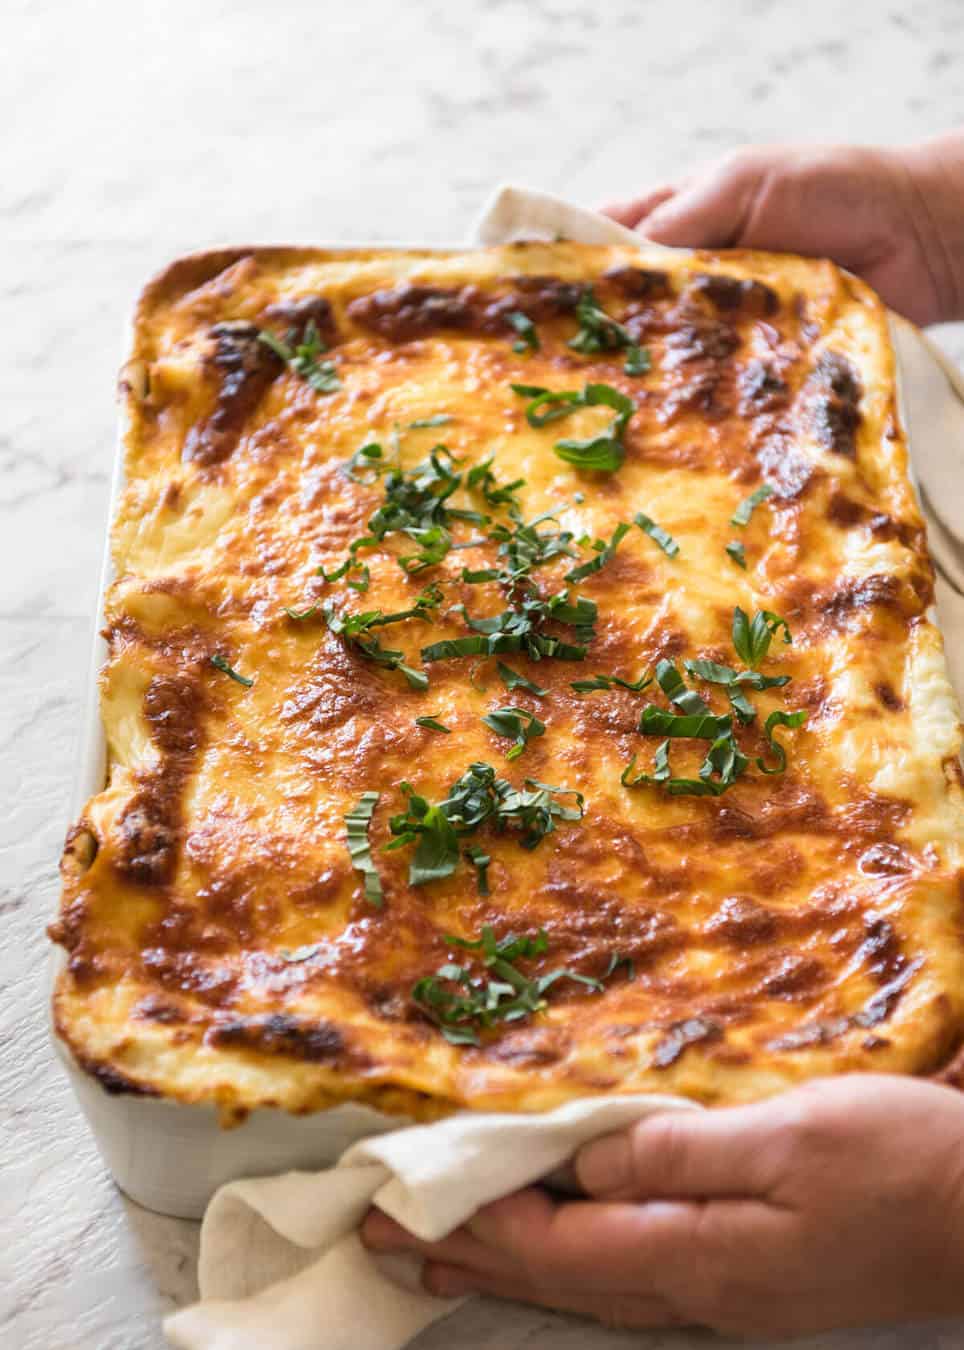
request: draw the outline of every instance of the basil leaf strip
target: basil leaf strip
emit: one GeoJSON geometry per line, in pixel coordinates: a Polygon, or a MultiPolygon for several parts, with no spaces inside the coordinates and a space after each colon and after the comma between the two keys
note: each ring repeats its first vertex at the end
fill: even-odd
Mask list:
{"type": "Polygon", "coordinates": [[[622,539],[629,533],[630,525],[625,523],[620,523],[616,527],[608,544],[600,540],[595,541],[593,546],[596,551],[596,556],[588,561],[568,571],[565,575],[565,581],[572,583],[576,583],[601,570],[613,557],[622,539]]]}
{"type": "Polygon", "coordinates": [[[520,688],[540,698],[547,695],[548,689],[540,687],[510,667],[499,661],[497,665],[497,672],[503,683],[509,691],[520,688]]]}
{"type": "Polygon", "coordinates": [[[602,674],[598,674],[591,678],[571,682],[571,686],[576,692],[583,693],[601,690],[609,690],[615,686],[633,692],[640,692],[651,684],[653,677],[645,671],[634,683],[624,680],[619,677],[602,674]]]}
{"type": "Polygon", "coordinates": [[[734,610],[732,629],[733,644],[738,654],[748,667],[754,669],[767,656],[773,637],[782,628],[784,644],[793,642],[786,620],[768,610],[757,611],[751,621],[743,610],[738,605],[734,610]]]}
{"type": "Polygon", "coordinates": [[[483,723],[499,736],[514,739],[514,744],[506,754],[506,760],[513,760],[523,753],[529,741],[545,734],[546,726],[529,710],[513,706],[504,706],[496,709],[482,718],[483,723]]]}
{"type": "Polygon", "coordinates": [[[318,394],[331,394],[342,387],[334,361],[319,362],[317,358],[327,350],[313,319],[306,325],[301,340],[293,348],[286,342],[279,339],[268,330],[261,330],[257,338],[267,346],[292,370],[308,383],[318,394]]]}
{"type": "Polygon", "coordinates": [[[347,845],[353,869],[362,874],[365,899],[380,909],[383,903],[383,894],[380,879],[370,851],[368,829],[376,806],[381,796],[377,791],[364,792],[359,801],[344,818],[347,832],[347,845]]]}
{"type": "Polygon", "coordinates": [[[775,737],[775,729],[779,726],[796,729],[807,721],[807,714],[804,710],[791,713],[777,710],[768,715],[764,728],[764,732],[768,745],[768,750],[777,757],[775,767],[768,767],[763,756],[756,758],[756,765],[764,773],[770,775],[778,774],[784,771],[786,766],[786,752],[784,747],[775,737]]]}
{"type": "Polygon", "coordinates": [[[639,511],[634,518],[634,523],[645,533],[656,542],[663,551],[671,558],[675,558],[680,553],[680,546],[670,534],[657,524],[645,513],[639,511]]]}
{"type": "Polygon", "coordinates": [[[753,512],[756,507],[773,495],[774,489],[770,484],[764,483],[747,497],[739,503],[730,521],[734,526],[745,527],[749,522],[753,512]]]}
{"type": "Polygon", "coordinates": [[[451,730],[439,722],[433,715],[415,717],[415,724],[426,729],[434,730],[444,734],[451,734],[451,730]]]}
{"type": "Polygon", "coordinates": [[[641,734],[649,736],[662,735],[671,738],[690,738],[715,740],[732,729],[732,719],[728,714],[720,716],[709,713],[676,714],[668,712],[652,704],[648,704],[642,711],[638,728],[641,734]]]}
{"type": "Polygon", "coordinates": [[[488,869],[492,858],[477,845],[469,845],[464,852],[465,859],[476,869],[477,879],[477,887],[479,895],[486,896],[490,893],[488,881],[488,869]]]}
{"type": "Polygon", "coordinates": [[[519,335],[512,347],[513,351],[520,353],[530,350],[535,351],[540,350],[540,342],[536,328],[531,319],[521,311],[515,311],[508,315],[508,321],[519,335]]]}
{"type": "Polygon", "coordinates": [[[243,675],[231,666],[224,657],[219,654],[215,654],[210,657],[210,662],[213,667],[227,675],[233,680],[244,687],[249,688],[253,686],[254,680],[243,675]]]}
{"type": "Polygon", "coordinates": [[[725,551],[732,560],[737,565],[744,570],[748,569],[745,554],[744,545],[738,541],[731,541],[726,546],[725,551]]]}
{"type": "MultiPolygon", "coordinates": [[[[515,1021],[542,1010],[546,1005],[545,994],[560,981],[566,979],[598,992],[603,990],[605,980],[622,964],[628,964],[632,978],[632,962],[616,955],[600,979],[567,969],[559,969],[532,978],[517,967],[516,962],[531,959],[546,952],[548,943],[544,929],[533,935],[509,935],[498,942],[490,925],[485,925],[480,939],[474,941],[446,935],[447,943],[475,953],[485,973],[477,975],[467,966],[448,961],[433,974],[418,981],[412,991],[413,1001],[438,1027],[445,1038],[454,1045],[479,1045],[479,1031],[499,1023],[515,1021]]],[[[480,859],[475,865],[481,869],[489,861],[480,859]]]]}
{"type": "Polygon", "coordinates": [[[688,714],[710,714],[710,708],[696,692],[688,689],[675,666],[671,661],[663,659],[658,662],[655,672],[656,679],[660,687],[669,700],[688,714]]]}
{"type": "Polygon", "coordinates": [[[649,349],[633,344],[627,347],[626,358],[623,368],[625,374],[632,377],[637,377],[649,372],[652,366],[649,349]]]}

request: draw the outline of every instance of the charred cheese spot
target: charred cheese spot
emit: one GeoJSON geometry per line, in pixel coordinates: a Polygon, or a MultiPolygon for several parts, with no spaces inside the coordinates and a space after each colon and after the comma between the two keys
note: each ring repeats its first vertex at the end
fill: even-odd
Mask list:
{"type": "MultiPolygon", "coordinates": [[[[112,532],[116,580],[107,595],[102,705],[109,749],[108,776],[65,844],[61,913],[49,932],[68,952],[54,1001],[57,1031],[104,1088],[214,1104],[228,1121],[264,1104],[304,1113],[349,1100],[427,1120],[457,1109],[540,1110],[591,1092],[674,1091],[707,1103],[753,1100],[811,1076],[847,1069],[931,1074],[964,1040],[962,809],[957,714],[929,610],[932,580],[893,401],[894,372],[884,312],[869,291],[824,262],[748,253],[664,253],[555,243],[470,252],[268,249],[182,259],[144,293],[126,373],[126,479],[112,532]],[[361,549],[368,590],[328,581],[385,499],[385,475],[345,472],[359,447],[374,443],[407,471],[444,443],[461,473],[489,458],[498,484],[518,479],[525,518],[549,512],[574,539],[605,540],[642,510],[680,545],[674,558],[634,525],[608,564],[572,588],[599,608],[586,661],[502,659],[547,692],[507,691],[492,660],[422,662],[422,646],[468,633],[462,612],[492,618],[507,604],[498,587],[461,578],[498,562],[497,545],[475,521],[451,526],[457,548],[416,577],[398,565],[416,542],[396,532],[361,549]],[[638,732],[640,710],[658,691],[573,690],[572,682],[600,672],[633,681],[662,659],[731,663],[734,605],[787,617],[794,642],[775,639],[762,668],[792,682],[753,695],[757,719],[736,733],[750,768],[722,798],[675,797],[618,781],[631,756],[649,768],[658,742],[638,732]],[[522,787],[526,776],[585,794],[585,819],[563,821],[533,850],[485,825],[473,838],[491,858],[484,895],[469,864],[425,886],[408,885],[410,847],[386,852],[405,781],[434,803],[477,761],[522,787]],[[532,978],[564,969],[605,987],[558,978],[537,1014],[483,1030],[479,1047],[451,1046],[411,999],[415,982],[465,954],[447,935],[475,938],[486,924],[499,937],[545,929],[549,948],[525,962],[532,978]],[[605,382],[632,399],[622,468],[606,478],[578,471],[553,453],[560,436],[587,437],[609,424],[609,409],[580,407],[566,421],[532,428],[513,380],[565,391],[605,382]],[[444,593],[438,611],[373,631],[431,681],[423,692],[329,631],[319,608],[407,610],[429,581],[444,593]],[[304,335],[310,323],[334,353],[341,388],[322,397],[257,338],[304,335]],[[651,355],[647,374],[627,375],[624,350],[574,351],[585,291],[651,355]],[[345,816],[367,790],[381,794],[368,833],[384,906],[369,903],[346,847],[345,816]],[[547,728],[516,761],[482,718],[508,702],[530,710],[547,728]],[[807,712],[807,725],[783,734],[789,764],[773,777],[759,771],[765,718],[778,707],[807,712]],[[774,491],[742,530],[748,570],[727,561],[735,506],[765,480],[774,491]],[[540,347],[516,354],[514,312],[536,324],[540,347]],[[252,683],[243,686],[210,663],[215,655],[252,683]],[[428,714],[450,729],[449,736],[415,724],[428,714]]],[[[674,772],[696,777],[706,746],[680,740],[670,748],[674,772]]],[[[576,559],[560,557],[537,572],[541,595],[558,593],[576,559]]],[[[461,487],[452,505],[490,511],[482,494],[461,487]]],[[[699,686],[715,714],[730,707],[721,686],[699,686]]]]}

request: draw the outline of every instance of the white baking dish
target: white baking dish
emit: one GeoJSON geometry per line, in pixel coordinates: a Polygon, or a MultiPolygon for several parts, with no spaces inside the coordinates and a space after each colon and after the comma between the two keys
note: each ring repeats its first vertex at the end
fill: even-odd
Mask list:
{"type": "MultiPolygon", "coordinates": [[[[256,1111],[239,1127],[223,1130],[214,1108],[106,1092],[96,1080],[79,1069],[55,1033],[54,1042],[100,1150],[119,1187],[134,1200],[152,1210],[177,1217],[200,1218],[214,1190],[230,1180],[297,1169],[315,1169],[329,1165],[355,1140],[411,1123],[406,1118],[351,1104],[299,1117],[268,1109],[256,1111]]],[[[900,414],[922,463],[929,462],[927,442],[952,435],[964,447],[964,403],[960,379],[910,325],[899,319],[890,325],[898,360],[898,397],[900,414]],[[911,431],[920,427],[916,442],[911,431]]],[[[105,591],[111,576],[109,543],[105,550],[97,612],[98,618],[87,685],[79,771],[71,804],[71,820],[78,818],[87,799],[105,786],[106,744],[100,717],[98,675],[108,652],[99,632],[105,591]]],[[[485,244],[524,236],[512,219],[513,202],[496,197],[476,233],[485,244]]],[[[610,241],[637,242],[635,236],[585,212],[593,227],[572,228],[573,214],[567,215],[566,235],[603,243],[603,225],[610,241]]],[[[116,452],[110,507],[112,521],[123,476],[123,434],[116,452]]],[[[528,237],[552,237],[550,211],[545,226],[528,230],[528,237]]],[[[55,975],[66,956],[57,947],[50,967],[55,975]]],[[[407,247],[381,244],[372,247],[407,247]]]]}

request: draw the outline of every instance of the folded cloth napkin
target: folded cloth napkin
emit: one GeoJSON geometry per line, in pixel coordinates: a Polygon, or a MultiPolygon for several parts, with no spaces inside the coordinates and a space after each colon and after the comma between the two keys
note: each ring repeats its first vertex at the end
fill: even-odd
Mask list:
{"type": "Polygon", "coordinates": [[[419,1330],[452,1311],[462,1300],[441,1300],[423,1292],[400,1263],[374,1259],[362,1247],[355,1230],[372,1203],[420,1238],[437,1241],[467,1220],[482,1205],[551,1174],[571,1158],[581,1144],[665,1108],[701,1109],[674,1096],[635,1096],[581,1099],[542,1115],[466,1113],[426,1125],[413,1126],[357,1143],[330,1170],[234,1182],[221,1188],[210,1203],[202,1226],[199,1277],[202,1302],[166,1318],[164,1330],[177,1350],[400,1350],[419,1330]]]}
{"type": "MultiPolygon", "coordinates": [[[[199,1280],[202,1301],[165,1319],[167,1339],[179,1350],[398,1350],[427,1325],[450,1313],[462,1300],[441,1300],[421,1292],[414,1263],[373,1257],[360,1244],[356,1228],[373,1203],[421,1239],[439,1240],[468,1219],[480,1206],[552,1174],[587,1140],[618,1129],[661,1109],[701,1109],[678,1097],[639,1095],[574,1101],[543,1115],[464,1113],[428,1125],[408,1127],[351,1145],[332,1169],[233,1182],[221,1188],[210,1203],[202,1225],[199,1280]]],[[[939,604],[952,666],[964,655],[964,387],[961,377],[911,325],[895,319],[894,330],[913,457],[931,527],[931,541],[944,577],[939,604]],[[931,503],[941,502],[939,518],[931,503]]],[[[523,238],[568,238],[590,243],[639,242],[638,236],[599,216],[544,195],[506,187],[495,195],[475,229],[475,243],[496,244],[523,238]]],[[[954,670],[961,690],[964,668],[954,670]]]]}

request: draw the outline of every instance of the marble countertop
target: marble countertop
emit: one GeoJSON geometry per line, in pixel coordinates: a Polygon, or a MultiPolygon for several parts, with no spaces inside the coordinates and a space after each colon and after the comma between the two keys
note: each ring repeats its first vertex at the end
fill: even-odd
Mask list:
{"type": "MultiPolygon", "coordinates": [[[[0,1344],[25,1350],[161,1350],[160,1316],[196,1295],[197,1226],[140,1211],[114,1190],[48,1046],[43,985],[47,949],[42,930],[54,904],[58,855],[70,802],[113,452],[113,388],[125,316],[143,279],[175,253],[213,243],[291,240],[450,240],[462,237],[494,184],[511,180],[588,203],[632,189],[745,141],[805,137],[889,142],[920,137],[964,121],[964,7],[954,1],[810,0],[805,7],[767,0],[688,0],[670,6],[638,0],[355,1],[335,7],[302,0],[267,7],[258,0],[124,0],[4,0],[0,70],[0,758],[3,807],[0,836],[0,1344]]],[[[685,1350],[708,1342],[697,1334],[626,1335],[530,1309],[477,1301],[420,1337],[417,1350],[617,1350],[685,1350]]],[[[811,1350],[947,1350],[964,1344],[964,1326],[827,1335],[804,1343],[811,1350]]],[[[944,334],[952,352],[964,352],[964,340],[956,328],[944,334]]]]}

